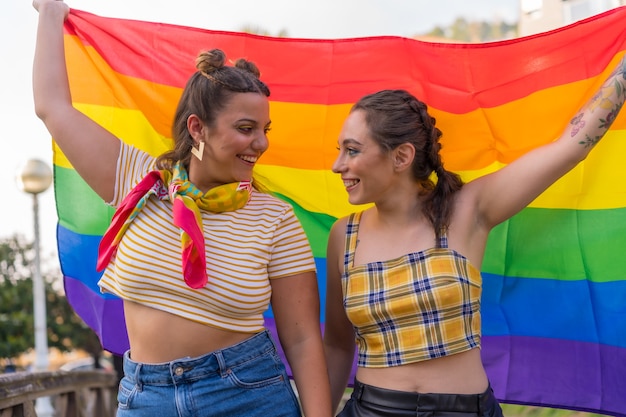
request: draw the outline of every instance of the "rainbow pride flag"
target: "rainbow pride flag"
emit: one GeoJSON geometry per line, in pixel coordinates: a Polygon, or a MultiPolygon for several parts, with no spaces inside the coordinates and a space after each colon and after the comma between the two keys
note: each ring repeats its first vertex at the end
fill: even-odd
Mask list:
{"type": "MultiPolygon", "coordinates": [[[[406,88],[428,103],[442,131],[444,165],[469,180],[499,169],[529,150],[556,138],[582,104],[588,100],[626,51],[626,6],[554,31],[520,39],[484,44],[431,43],[400,37],[380,37],[326,40],[276,38],[171,25],[100,17],[73,9],[65,26],[66,55],[74,106],[122,139],[156,156],[172,146],[170,124],[184,84],[194,70],[194,59],[201,50],[221,47],[229,58],[245,57],[256,62],[271,90],[272,144],[257,166],[257,173],[271,191],[294,206],[310,240],[317,263],[322,301],[325,290],[325,249],[328,230],[335,219],[361,208],[349,205],[340,178],[329,170],[336,156],[337,137],[351,104],[364,94],[387,88],[406,88]]],[[[500,401],[591,411],[618,416],[626,416],[626,129],[626,112],[622,112],[605,138],[587,159],[512,219],[496,227],[490,236],[483,266],[483,357],[493,389],[500,401]]],[[[121,354],[128,346],[120,299],[99,293],[96,268],[97,247],[113,213],[80,178],[60,150],[54,145],[55,196],[58,213],[58,248],[67,296],[74,309],[99,335],[106,350],[121,354]]],[[[267,326],[274,329],[271,308],[266,315],[267,326]]]]}

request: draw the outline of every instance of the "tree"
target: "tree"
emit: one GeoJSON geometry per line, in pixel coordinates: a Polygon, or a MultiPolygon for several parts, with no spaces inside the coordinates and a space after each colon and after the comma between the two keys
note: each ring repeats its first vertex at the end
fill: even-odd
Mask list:
{"type": "Polygon", "coordinates": [[[244,25],[240,30],[240,32],[248,33],[253,34],[264,36],[283,37],[288,37],[288,32],[286,29],[282,29],[275,35],[271,33],[267,30],[259,26],[253,25],[244,25]]]}
{"type": "Polygon", "coordinates": [[[484,21],[467,21],[464,17],[459,17],[448,27],[443,27],[437,26],[424,35],[432,37],[446,38],[454,41],[465,42],[485,42],[496,41],[517,36],[517,23],[510,24],[503,21],[492,22],[484,21]]]}
{"type": "MultiPolygon", "coordinates": [[[[0,342],[0,358],[14,358],[34,347],[34,329],[32,279],[34,252],[33,245],[25,242],[23,237],[17,235],[0,241],[0,342]]],[[[72,309],[62,291],[55,289],[55,285],[60,283],[61,278],[58,270],[42,271],[45,285],[48,345],[63,351],[69,351],[78,348],[85,350],[97,359],[102,351],[101,344],[95,334],[72,309]]]]}

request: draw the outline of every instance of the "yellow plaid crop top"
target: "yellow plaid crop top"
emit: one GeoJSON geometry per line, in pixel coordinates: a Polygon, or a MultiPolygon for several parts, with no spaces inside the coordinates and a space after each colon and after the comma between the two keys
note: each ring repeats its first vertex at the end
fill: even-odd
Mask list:
{"type": "Polygon", "coordinates": [[[358,367],[380,367],[395,366],[427,360],[462,352],[480,346],[481,320],[480,316],[481,274],[464,256],[448,248],[446,235],[441,237],[440,247],[407,254],[394,259],[354,266],[354,259],[361,213],[351,214],[347,225],[342,283],[344,304],[348,318],[354,326],[358,351],[358,367]]]}

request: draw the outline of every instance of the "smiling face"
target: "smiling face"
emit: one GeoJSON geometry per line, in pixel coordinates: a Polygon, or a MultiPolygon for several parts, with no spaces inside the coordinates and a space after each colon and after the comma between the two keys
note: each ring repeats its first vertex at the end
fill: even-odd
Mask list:
{"type": "Polygon", "coordinates": [[[349,203],[354,204],[364,204],[374,202],[393,191],[395,176],[391,155],[383,150],[372,137],[366,122],[364,111],[356,110],[346,118],[339,136],[339,154],[332,167],[333,172],[340,174],[345,187],[349,195],[349,203]]]}
{"type": "Polygon", "coordinates": [[[190,116],[188,120],[188,128],[196,143],[201,140],[205,143],[202,161],[192,156],[190,163],[189,172],[190,179],[199,189],[206,191],[219,185],[252,179],[253,167],[262,154],[266,151],[269,145],[267,134],[271,122],[269,116],[269,102],[266,96],[255,93],[235,93],[217,116],[213,127],[208,127],[194,115],[190,116]]]}

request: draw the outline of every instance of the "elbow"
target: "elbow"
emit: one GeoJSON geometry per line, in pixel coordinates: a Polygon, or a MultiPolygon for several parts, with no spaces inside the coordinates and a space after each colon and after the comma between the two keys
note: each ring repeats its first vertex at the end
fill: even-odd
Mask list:
{"type": "Polygon", "coordinates": [[[48,132],[53,136],[56,136],[54,132],[54,128],[53,117],[50,116],[50,112],[45,107],[39,106],[35,106],[35,114],[43,123],[48,132]]]}
{"type": "Polygon", "coordinates": [[[329,332],[324,334],[323,342],[325,351],[328,353],[332,352],[333,355],[339,355],[345,357],[353,356],[355,351],[356,344],[354,338],[346,334],[341,336],[336,335],[334,336],[329,332]]]}
{"type": "Polygon", "coordinates": [[[35,111],[36,116],[42,121],[46,129],[50,135],[55,139],[58,135],[57,129],[55,126],[54,117],[51,116],[49,112],[36,108],[35,111]]]}
{"type": "Polygon", "coordinates": [[[72,98],[67,90],[60,88],[48,88],[42,87],[42,82],[37,77],[33,77],[33,95],[34,111],[37,117],[47,125],[56,121],[66,121],[75,110],[72,103],[72,98]]]}
{"type": "Polygon", "coordinates": [[[588,152],[585,153],[580,155],[575,155],[570,162],[568,169],[568,172],[573,169],[586,159],[590,152],[592,148],[589,148],[588,152]]]}
{"type": "Polygon", "coordinates": [[[49,102],[35,99],[34,103],[34,107],[35,115],[48,127],[51,121],[54,120],[55,106],[54,104],[49,102]]]}
{"type": "Polygon", "coordinates": [[[36,99],[35,98],[34,105],[34,111],[36,116],[45,123],[46,117],[48,113],[47,106],[46,106],[42,103],[36,99]]]}
{"type": "Polygon", "coordinates": [[[36,116],[42,121],[49,132],[54,136],[58,131],[72,116],[72,112],[75,109],[70,105],[65,105],[67,103],[35,100],[34,105],[34,111],[36,116]]]}

